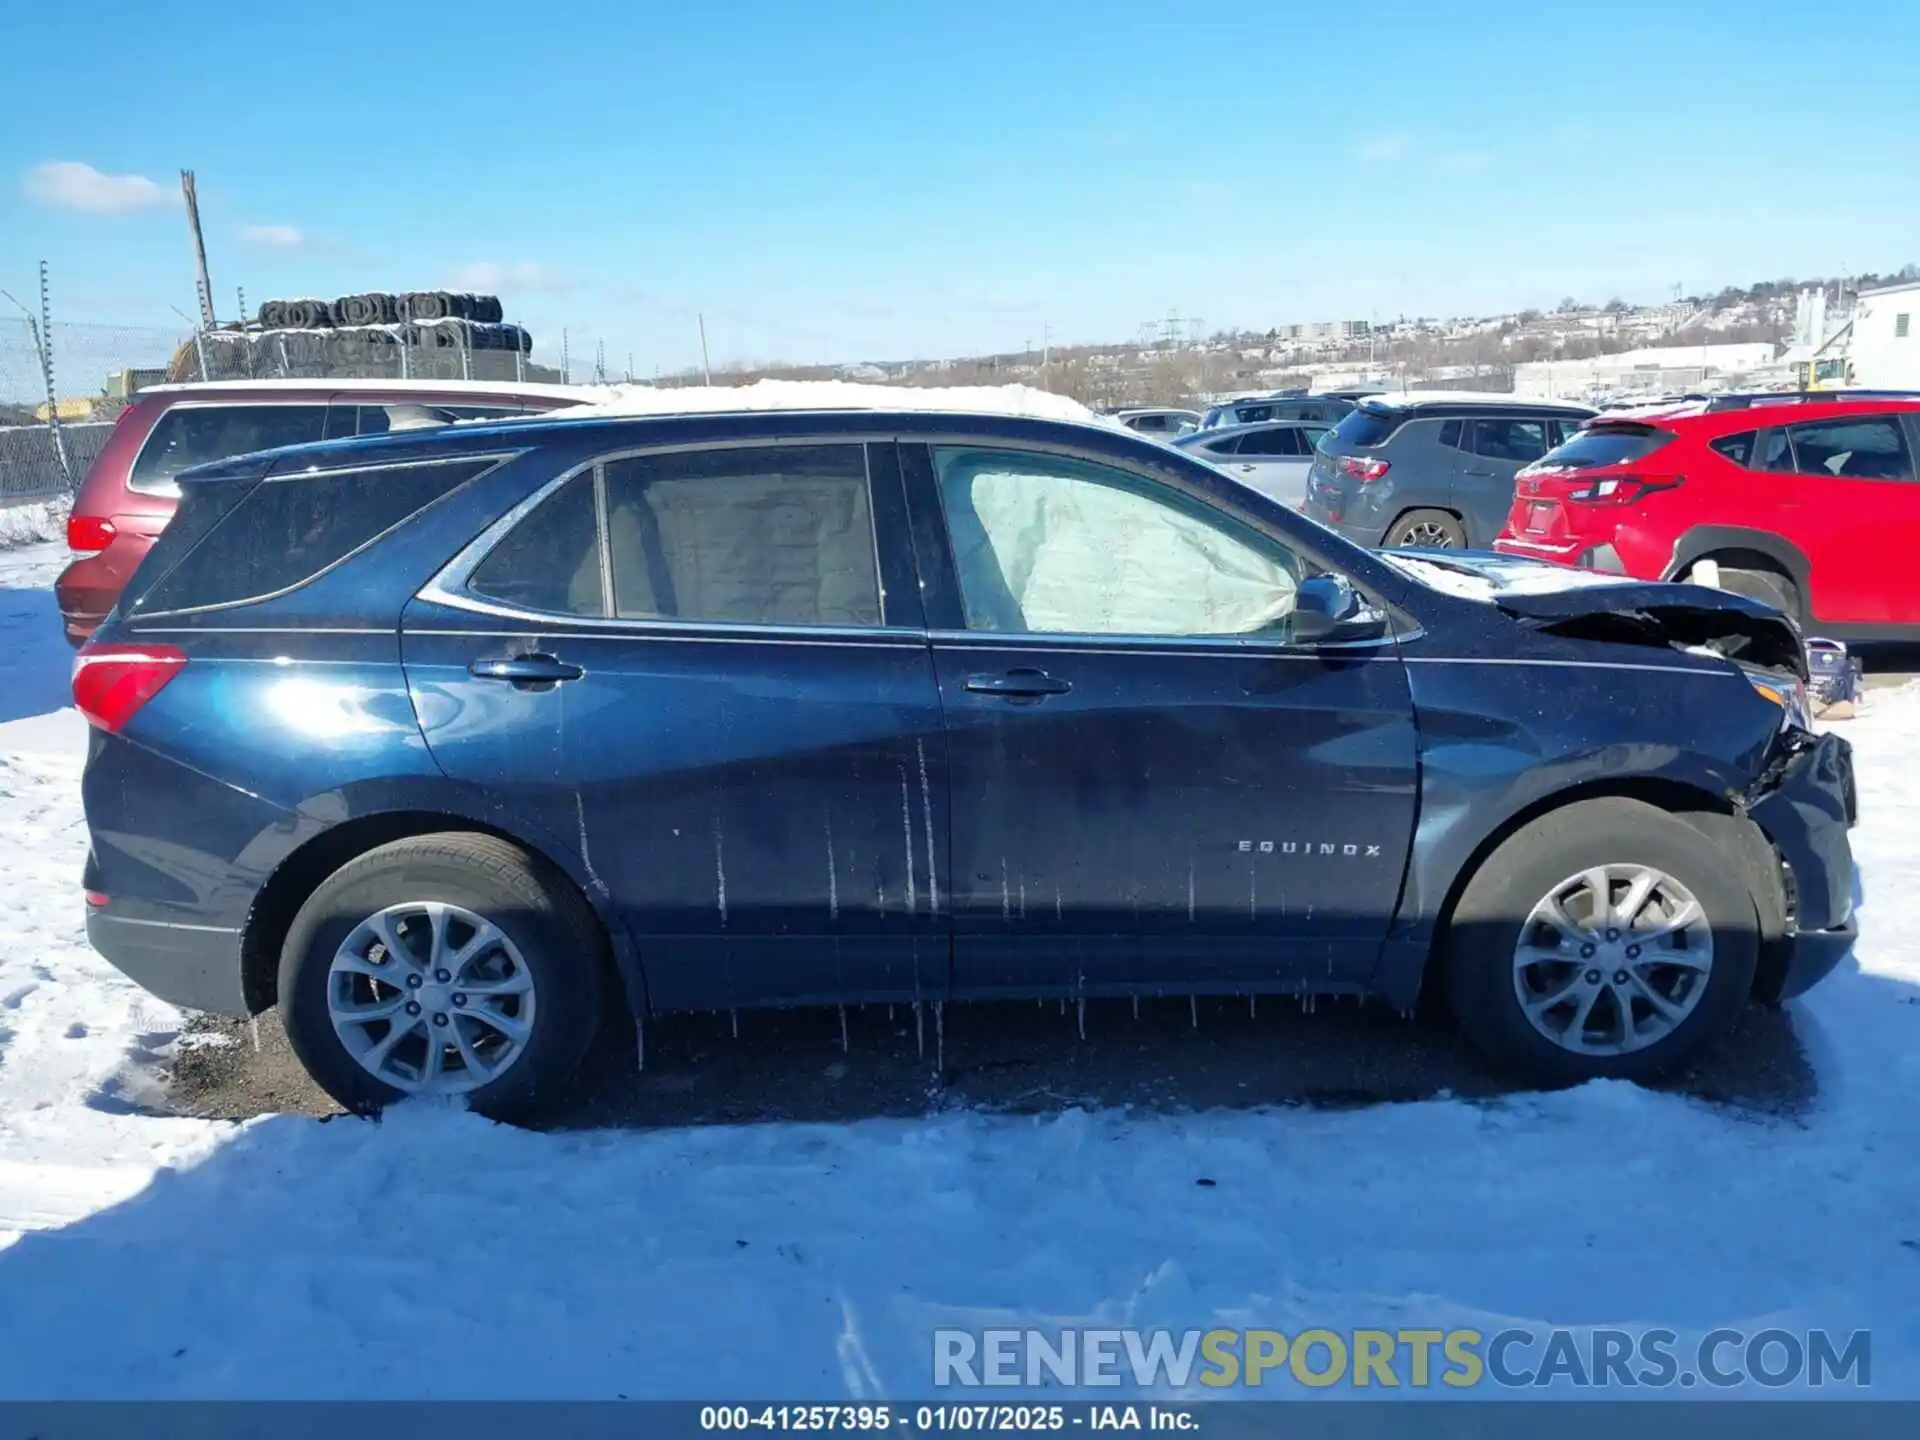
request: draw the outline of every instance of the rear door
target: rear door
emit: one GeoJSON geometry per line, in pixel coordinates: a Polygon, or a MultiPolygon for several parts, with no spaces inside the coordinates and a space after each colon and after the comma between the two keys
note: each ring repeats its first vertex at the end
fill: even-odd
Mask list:
{"type": "Polygon", "coordinates": [[[1269,429],[1252,432],[1242,437],[1226,467],[1247,485],[1295,509],[1304,504],[1311,452],[1297,426],[1278,426],[1269,429]]]}
{"type": "Polygon", "coordinates": [[[1551,447],[1548,420],[1536,417],[1494,415],[1473,418],[1466,427],[1467,452],[1460,457],[1453,474],[1452,503],[1465,522],[1470,548],[1487,548],[1503,527],[1511,507],[1516,477],[1521,467],[1543,457],[1551,447]]]}
{"type": "Polygon", "coordinates": [[[948,977],[946,772],[941,715],[905,530],[894,445],[800,441],[610,454],[539,491],[537,502],[488,532],[405,612],[404,657],[426,740],[444,770],[484,791],[516,827],[574,848],[634,935],[655,1009],[859,999],[941,999],[948,977]]]}

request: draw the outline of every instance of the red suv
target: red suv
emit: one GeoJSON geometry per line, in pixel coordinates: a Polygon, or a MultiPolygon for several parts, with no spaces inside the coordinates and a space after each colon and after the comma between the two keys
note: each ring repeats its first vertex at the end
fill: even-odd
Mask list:
{"type": "Polygon", "coordinates": [[[75,557],[55,584],[68,642],[80,646],[104,618],[157,536],[172,517],[179,493],[174,476],[191,466],[281,446],[471,419],[555,410],[591,398],[574,388],[553,385],[443,381],[266,380],[156,386],[142,392],[118,418],[113,434],[86,476],[67,522],[68,545],[75,557]]]}
{"type": "Polygon", "coordinates": [[[1856,640],[1920,638],[1920,582],[1911,571],[1911,537],[1920,531],[1920,395],[1811,394],[1726,397],[1601,416],[1517,476],[1513,506],[1494,547],[1499,551],[1651,580],[1692,578],[1765,601],[1791,616],[1811,633],[1856,640]]]}

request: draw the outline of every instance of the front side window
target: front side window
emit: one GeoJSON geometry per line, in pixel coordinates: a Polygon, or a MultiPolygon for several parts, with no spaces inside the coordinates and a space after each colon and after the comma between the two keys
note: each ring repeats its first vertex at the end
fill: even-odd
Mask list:
{"type": "Polygon", "coordinates": [[[1545,421],[1482,417],[1474,424],[1474,453],[1482,457],[1524,464],[1542,458],[1549,449],[1545,421]]]}
{"type": "Polygon", "coordinates": [[[1853,478],[1913,480],[1914,469],[1899,420],[1889,417],[1863,417],[1798,424],[1790,427],[1796,470],[1803,474],[1853,478]]]}
{"type": "Polygon", "coordinates": [[[604,466],[606,538],[610,554],[614,614],[621,618],[787,626],[871,627],[882,624],[879,580],[864,447],[856,444],[753,447],[646,455],[609,461],[604,466]]]}
{"type": "Polygon", "coordinates": [[[319,404],[215,404],[174,406],[164,413],[143,445],[129,477],[129,488],[142,493],[173,495],[179,493],[173,477],[194,466],[259,451],[322,440],[325,432],[328,406],[319,404]]]}
{"type": "Polygon", "coordinates": [[[1302,566],[1285,548],[1163,487],[1102,465],[1043,454],[939,447],[933,456],[969,630],[1006,633],[1210,637],[1263,635],[1284,640],[1302,566]]]}

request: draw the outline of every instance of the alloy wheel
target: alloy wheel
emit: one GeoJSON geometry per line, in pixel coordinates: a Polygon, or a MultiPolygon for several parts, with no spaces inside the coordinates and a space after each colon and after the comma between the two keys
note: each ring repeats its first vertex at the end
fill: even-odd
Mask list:
{"type": "Polygon", "coordinates": [[[328,1009],[335,1033],[357,1063],[380,1082],[412,1095],[450,1095],[467,1093],[500,1077],[523,1056],[534,1028],[536,997],[532,974],[514,943],[492,921],[459,906],[432,901],[391,905],[361,921],[339,946],[328,970],[328,1009]]]}
{"type": "Polygon", "coordinates": [[[1455,548],[1450,530],[1440,524],[1430,520],[1410,525],[1401,532],[1395,543],[1396,547],[1407,548],[1455,548]]]}
{"type": "Polygon", "coordinates": [[[1713,961],[1713,933],[1704,908],[1688,888],[1662,870],[1636,864],[1608,864],[1589,868],[1560,882],[1531,909],[1514,952],[1513,983],[1522,1009],[1535,1030],[1561,1048],[1581,1055],[1622,1055],[1646,1048],[1668,1036],[1697,1008],[1709,982],[1713,961]]]}

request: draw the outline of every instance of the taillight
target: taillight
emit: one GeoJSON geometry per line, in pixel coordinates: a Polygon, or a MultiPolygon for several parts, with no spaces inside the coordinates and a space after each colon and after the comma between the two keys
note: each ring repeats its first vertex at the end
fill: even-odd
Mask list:
{"type": "Polygon", "coordinates": [[[1573,503],[1600,505],[1631,505],[1656,492],[1676,488],[1681,482],[1679,477],[1656,479],[1627,476],[1573,482],[1563,493],[1562,498],[1573,503]]]}
{"type": "Polygon", "coordinates": [[[188,656],[176,647],[164,645],[104,645],[84,647],[75,658],[72,681],[74,702],[88,722],[110,734],[116,734],[187,665],[188,656]]]}
{"type": "Polygon", "coordinates": [[[69,550],[77,554],[94,554],[106,550],[117,535],[117,530],[112,521],[103,517],[77,514],[71,514],[67,522],[66,535],[69,550]]]}
{"type": "Polygon", "coordinates": [[[91,890],[83,891],[85,904],[91,908],[104,908],[110,904],[110,896],[105,893],[91,890]]]}
{"type": "Polygon", "coordinates": [[[1341,474],[1362,483],[1372,482],[1384,476],[1390,468],[1389,462],[1379,459],[1347,456],[1338,458],[1338,467],[1341,474]]]}

